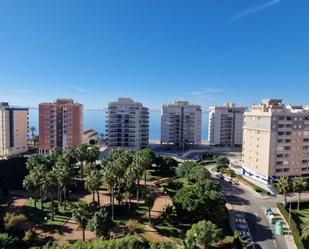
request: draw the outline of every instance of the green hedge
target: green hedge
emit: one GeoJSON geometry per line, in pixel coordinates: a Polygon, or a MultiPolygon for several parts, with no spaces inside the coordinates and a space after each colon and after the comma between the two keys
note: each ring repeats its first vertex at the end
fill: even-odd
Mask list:
{"type": "MultiPolygon", "coordinates": [[[[301,239],[301,236],[298,229],[297,225],[293,219],[291,217],[290,224],[290,229],[292,233],[297,249],[305,249],[304,245],[301,239]]],[[[285,221],[288,221],[289,219],[289,215],[287,211],[285,209],[281,203],[278,203],[277,206],[279,210],[283,217],[284,217],[285,221]]]]}

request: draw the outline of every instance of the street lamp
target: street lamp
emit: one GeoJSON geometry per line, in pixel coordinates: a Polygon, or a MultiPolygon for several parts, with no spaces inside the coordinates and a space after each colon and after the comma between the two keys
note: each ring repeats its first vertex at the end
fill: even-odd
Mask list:
{"type": "MultiPolygon", "coordinates": [[[[47,236],[46,232],[46,229],[44,229],[45,233],[44,234],[45,240],[47,236]]],[[[45,215],[44,219],[45,223],[46,223],[48,219],[45,215]]]]}

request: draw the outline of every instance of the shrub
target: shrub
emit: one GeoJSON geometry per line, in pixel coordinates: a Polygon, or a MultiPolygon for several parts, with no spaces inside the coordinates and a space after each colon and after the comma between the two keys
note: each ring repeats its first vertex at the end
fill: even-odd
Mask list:
{"type": "Polygon", "coordinates": [[[130,234],[134,234],[138,227],[138,223],[139,224],[137,220],[131,219],[129,219],[126,224],[127,227],[130,233],[130,234]]]}
{"type": "Polygon", "coordinates": [[[20,214],[8,213],[7,213],[3,219],[4,221],[4,226],[6,230],[18,231],[23,230],[24,230],[26,225],[27,225],[28,221],[28,220],[25,215],[20,214]]]}
{"type": "Polygon", "coordinates": [[[176,244],[169,242],[164,242],[160,243],[152,243],[150,247],[150,249],[175,249],[177,248],[176,244]]]}
{"type": "Polygon", "coordinates": [[[12,236],[7,233],[0,233],[0,248],[3,249],[13,249],[18,248],[18,238],[12,236]]]}

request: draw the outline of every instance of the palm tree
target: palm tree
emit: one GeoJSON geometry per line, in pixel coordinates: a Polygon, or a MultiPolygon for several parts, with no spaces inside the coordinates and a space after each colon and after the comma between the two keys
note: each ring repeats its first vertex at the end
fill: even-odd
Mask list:
{"type": "Polygon", "coordinates": [[[144,191],[144,196],[143,196],[146,206],[147,204],[148,209],[149,223],[151,222],[151,210],[154,204],[156,198],[156,194],[153,188],[151,187],[146,187],[144,191]]]}
{"type": "Polygon", "coordinates": [[[300,226],[301,230],[302,228],[301,233],[301,239],[303,240],[307,240],[309,236],[309,221],[307,218],[300,226]]]}
{"type": "Polygon", "coordinates": [[[136,177],[137,183],[136,188],[137,186],[136,195],[137,203],[139,203],[139,185],[141,177],[143,174],[144,166],[143,166],[140,153],[136,153],[133,158],[133,161],[130,167],[132,167],[131,169],[134,173],[136,177]]]}
{"type": "Polygon", "coordinates": [[[32,174],[28,174],[28,176],[27,174],[23,181],[23,187],[32,194],[34,202],[34,206],[36,209],[37,205],[37,186],[32,174]]]}
{"type": "Polygon", "coordinates": [[[308,184],[306,180],[302,177],[296,177],[292,179],[292,185],[293,191],[298,193],[298,201],[297,210],[299,210],[301,197],[301,193],[305,190],[308,184]]]}
{"type": "Polygon", "coordinates": [[[77,163],[77,153],[75,149],[71,147],[66,147],[64,150],[62,155],[65,161],[66,160],[72,169],[73,165],[77,163]]]}
{"type": "Polygon", "coordinates": [[[100,206],[100,200],[99,193],[99,189],[102,184],[102,177],[99,171],[93,170],[92,170],[90,174],[86,177],[85,182],[85,187],[88,191],[92,192],[93,198],[93,202],[95,202],[95,191],[97,194],[97,198],[99,206],[100,206]]]}
{"type": "Polygon", "coordinates": [[[44,195],[49,195],[49,198],[51,202],[51,219],[54,220],[54,193],[56,192],[57,184],[57,180],[54,174],[50,171],[51,172],[47,172],[44,177],[44,181],[42,183],[42,191],[46,194],[44,195]]]}
{"type": "Polygon", "coordinates": [[[132,166],[129,166],[126,171],[124,176],[125,180],[125,189],[128,194],[129,204],[129,210],[131,207],[132,192],[135,186],[136,176],[135,174],[132,166]]]}
{"type": "Polygon", "coordinates": [[[142,166],[143,164],[144,172],[144,185],[146,188],[147,180],[147,169],[151,167],[155,160],[155,154],[149,149],[143,149],[139,152],[141,152],[142,166]]]}
{"type": "Polygon", "coordinates": [[[287,193],[290,189],[290,183],[289,178],[285,176],[281,176],[278,181],[277,186],[279,193],[282,193],[284,196],[284,201],[285,207],[287,203],[287,199],[286,197],[287,193]]]}
{"type": "Polygon", "coordinates": [[[98,158],[99,154],[99,148],[97,146],[93,145],[89,148],[88,147],[87,156],[87,162],[91,163],[92,168],[93,167],[93,163],[95,163],[97,158],[98,158]]]}
{"type": "Polygon", "coordinates": [[[87,226],[90,216],[90,214],[87,203],[83,201],[79,201],[79,202],[73,205],[72,206],[72,215],[79,224],[79,226],[82,230],[83,241],[85,241],[85,230],[87,226]]]}
{"type": "Polygon", "coordinates": [[[67,187],[69,184],[72,178],[71,170],[72,170],[68,162],[62,157],[60,157],[56,163],[55,167],[53,168],[55,176],[56,176],[58,185],[58,195],[59,207],[62,203],[62,195],[63,197],[64,204],[64,208],[66,211],[67,191],[67,187]]]}
{"type": "Polygon", "coordinates": [[[112,221],[114,218],[114,189],[117,182],[117,180],[115,172],[117,167],[114,162],[110,161],[107,165],[105,165],[102,171],[102,174],[105,182],[109,185],[110,191],[110,201],[112,212],[112,221]]]}
{"type": "Polygon", "coordinates": [[[36,127],[35,126],[31,126],[29,129],[31,133],[31,139],[33,139],[35,135],[36,129],[36,127]]]}
{"type": "Polygon", "coordinates": [[[77,148],[76,153],[77,151],[77,159],[79,160],[80,164],[80,171],[81,179],[83,180],[84,175],[83,170],[84,172],[83,163],[86,159],[87,161],[88,154],[87,156],[88,152],[88,146],[84,144],[82,144],[77,148]]]}

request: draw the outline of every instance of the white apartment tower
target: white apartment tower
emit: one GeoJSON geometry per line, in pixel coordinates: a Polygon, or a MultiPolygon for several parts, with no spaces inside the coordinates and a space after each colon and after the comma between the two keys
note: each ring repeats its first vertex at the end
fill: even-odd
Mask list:
{"type": "Polygon", "coordinates": [[[15,108],[11,107],[5,102],[0,102],[0,158],[5,158],[22,153],[28,152],[28,108],[15,108]]]}
{"type": "Polygon", "coordinates": [[[242,145],[243,135],[243,115],[246,109],[245,107],[238,107],[234,105],[236,104],[231,103],[227,103],[222,106],[213,106],[209,108],[209,125],[208,138],[209,142],[213,145],[233,147],[242,145]]]}
{"type": "Polygon", "coordinates": [[[108,146],[110,148],[116,148],[118,147],[136,150],[147,147],[149,138],[149,115],[148,108],[144,107],[142,103],[136,102],[129,98],[119,98],[117,101],[109,103],[107,113],[107,118],[106,122],[108,146]]]}
{"type": "Polygon", "coordinates": [[[309,109],[301,106],[285,106],[280,99],[271,99],[269,100],[263,100],[261,104],[252,106],[251,110],[244,114],[243,152],[242,159],[242,166],[243,174],[262,182],[267,183],[275,180],[280,176],[300,176],[309,177],[309,109]]]}
{"type": "Polygon", "coordinates": [[[177,101],[173,104],[166,104],[162,105],[161,116],[161,144],[167,144],[174,145],[178,147],[201,144],[201,134],[202,112],[202,108],[198,105],[192,105],[185,101],[177,101]]]}

